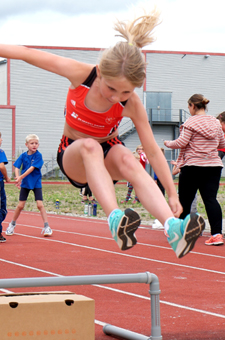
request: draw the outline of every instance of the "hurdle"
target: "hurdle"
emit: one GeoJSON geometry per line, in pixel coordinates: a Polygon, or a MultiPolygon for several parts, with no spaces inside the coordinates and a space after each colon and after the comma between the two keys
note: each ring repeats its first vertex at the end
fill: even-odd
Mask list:
{"type": "Polygon", "coordinates": [[[137,333],[115,326],[106,323],[103,327],[103,331],[106,335],[119,337],[124,339],[133,340],[162,340],[160,321],[160,306],[159,295],[160,293],[158,276],[149,272],[143,272],[145,273],[123,274],[93,275],[81,276],[72,276],[50,277],[21,278],[7,279],[0,279],[0,289],[11,288],[36,287],[53,286],[87,285],[104,284],[134,283],[145,283],[150,285],[150,290],[149,290],[151,305],[151,335],[147,336],[137,333]]]}

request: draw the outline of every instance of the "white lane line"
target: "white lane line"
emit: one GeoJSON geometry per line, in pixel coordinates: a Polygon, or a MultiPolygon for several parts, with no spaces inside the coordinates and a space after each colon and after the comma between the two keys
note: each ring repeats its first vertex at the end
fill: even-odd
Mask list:
{"type": "Polygon", "coordinates": [[[140,260],[148,261],[158,263],[175,266],[177,267],[188,268],[200,271],[212,273],[216,274],[225,275],[225,271],[219,271],[203,268],[187,265],[176,263],[148,258],[129,254],[120,252],[111,251],[104,249],[97,248],[89,246],[76,244],[74,243],[67,242],[60,240],[56,240],[52,238],[37,237],[29,235],[21,234],[17,233],[17,235],[35,239],[47,242],[52,242],[69,245],[75,247],[76,247],[93,250],[101,252],[108,253],[115,255],[132,258],[140,260]]]}
{"type": "MultiPolygon", "coordinates": [[[[210,312],[203,310],[178,304],[169,302],[167,301],[160,300],[160,303],[163,304],[178,308],[179,308],[192,311],[217,317],[225,319],[225,315],[212,312],[210,312]]],[[[101,288],[113,291],[119,293],[120,293],[134,297],[141,298],[141,299],[150,300],[150,297],[148,297],[132,293],[109,287],[100,285],[94,285],[101,288]]]]}
{"type": "MultiPolygon", "coordinates": [[[[160,303],[163,304],[177,308],[188,310],[199,313],[217,317],[221,318],[225,318],[225,315],[211,312],[200,309],[195,308],[182,305],[173,303],[166,301],[160,300],[160,303]]],[[[148,297],[141,295],[121,290],[110,287],[96,284],[92,285],[94,286],[103,289],[109,290],[117,293],[147,300],[150,300],[150,297],[148,297]]],[[[65,277],[62,275],[51,272],[43,270],[33,267],[25,265],[11,261],[0,259],[0,261],[14,265],[40,272],[49,274],[53,276],[61,277],[65,277]]],[[[0,290],[4,291],[6,290],[2,289],[0,290]]],[[[7,291],[5,292],[9,292],[11,291],[7,291]]]]}
{"type": "MultiPolygon", "coordinates": [[[[86,234],[72,231],[58,230],[56,229],[55,231],[53,228],[53,231],[61,233],[70,234],[72,234],[86,237],[103,239],[108,240],[115,242],[112,238],[102,236],[98,236],[90,234],[86,234]]],[[[158,245],[149,244],[138,242],[138,245],[154,248],[163,249],[170,251],[173,251],[171,247],[160,246],[158,245]]],[[[204,253],[192,251],[189,253],[194,254],[208,257],[225,259],[225,256],[219,255],[215,255],[207,253],[204,253]]],[[[17,226],[21,225],[21,226],[30,228],[34,229],[38,229],[42,230],[44,228],[35,226],[22,224],[17,224],[17,226]]],[[[21,234],[20,234],[16,232],[13,234],[18,235],[20,235],[29,237],[29,235],[21,234]]]]}

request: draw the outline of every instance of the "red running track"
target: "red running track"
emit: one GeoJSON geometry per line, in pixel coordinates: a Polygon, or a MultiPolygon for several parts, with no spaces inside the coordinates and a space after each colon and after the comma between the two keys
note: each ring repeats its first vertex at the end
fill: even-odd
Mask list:
{"type": "MultiPolygon", "coordinates": [[[[163,340],[221,340],[225,338],[225,246],[209,247],[204,245],[207,235],[203,235],[197,242],[193,251],[183,258],[178,260],[167,242],[162,230],[154,230],[149,226],[141,225],[137,232],[138,245],[123,253],[112,238],[106,221],[92,218],[85,218],[48,214],[49,222],[53,232],[53,236],[45,238],[41,235],[42,227],[42,220],[39,213],[22,212],[20,216],[13,236],[7,236],[7,242],[0,244],[0,254],[1,278],[12,278],[58,276],[136,273],[150,271],[158,276],[161,290],[160,299],[160,307],[161,325],[163,340]]],[[[108,285],[28,288],[24,291],[53,291],[68,290],[94,299],[96,324],[95,339],[100,340],[115,339],[104,334],[102,330],[102,323],[107,323],[149,336],[151,331],[151,323],[149,293],[149,285],[143,284],[116,284],[108,285]]],[[[13,211],[9,211],[6,220],[3,224],[5,230],[12,217],[13,211]]],[[[13,292],[22,292],[25,290],[17,288],[13,292]]]]}

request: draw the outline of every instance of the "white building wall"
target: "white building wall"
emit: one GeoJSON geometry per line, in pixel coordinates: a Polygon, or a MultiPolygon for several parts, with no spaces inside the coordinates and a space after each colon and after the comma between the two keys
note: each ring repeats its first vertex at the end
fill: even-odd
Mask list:
{"type": "Polygon", "coordinates": [[[12,110],[10,109],[0,109],[0,131],[2,135],[2,139],[3,141],[1,147],[4,151],[6,155],[8,160],[8,164],[6,167],[9,176],[11,176],[12,172],[12,124],[12,110]]]}
{"type": "Polygon", "coordinates": [[[7,63],[1,63],[0,61],[0,105],[6,105],[7,103],[7,63]]]}
{"type": "MultiPolygon", "coordinates": [[[[50,161],[55,158],[58,146],[63,132],[64,118],[64,108],[69,82],[67,79],[37,68],[23,62],[15,60],[11,60],[10,76],[11,78],[11,93],[10,104],[16,106],[16,156],[26,150],[24,143],[26,135],[30,133],[36,133],[40,138],[40,151],[43,155],[44,161],[50,161]]],[[[204,58],[204,55],[198,54],[187,54],[183,57],[182,53],[157,53],[149,51],[146,54],[147,67],[146,82],[146,91],[165,92],[172,92],[172,110],[187,109],[187,101],[189,97],[195,93],[203,93],[210,101],[208,108],[208,113],[214,115],[225,110],[224,92],[225,88],[225,55],[212,55],[208,58],[204,58]]],[[[100,50],[65,49],[44,48],[46,51],[92,64],[97,64],[100,58],[101,54],[100,50]]],[[[0,81],[0,89],[3,88],[0,95],[0,104],[6,104],[6,91],[7,87],[6,80],[6,65],[0,65],[0,78],[5,79],[5,83],[0,81]]],[[[167,127],[154,127],[154,131],[157,142],[161,146],[162,139],[167,135],[168,139],[173,138],[171,130],[167,127]]],[[[135,90],[143,102],[143,87],[135,90]]],[[[134,144],[127,140],[126,143],[133,150],[134,144]]],[[[12,138],[5,138],[7,144],[12,138]]],[[[135,137],[135,146],[139,140],[135,137]]]]}
{"type": "Polygon", "coordinates": [[[225,55],[212,55],[207,58],[203,55],[195,54],[186,54],[186,55],[175,53],[147,53],[147,60],[148,64],[147,69],[147,75],[146,90],[151,91],[172,92],[172,109],[175,110],[183,109],[187,110],[187,101],[193,94],[198,93],[202,94],[211,101],[208,106],[208,114],[215,116],[225,110],[225,101],[224,97],[225,89],[225,55]]]}

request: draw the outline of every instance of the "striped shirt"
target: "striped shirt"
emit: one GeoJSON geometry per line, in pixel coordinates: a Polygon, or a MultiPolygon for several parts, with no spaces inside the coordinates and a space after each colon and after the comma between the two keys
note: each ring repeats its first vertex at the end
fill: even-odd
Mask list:
{"type": "Polygon", "coordinates": [[[206,115],[194,115],[189,118],[185,123],[181,125],[180,130],[180,134],[179,138],[173,141],[169,141],[165,142],[166,146],[172,149],[180,149],[180,153],[177,161],[177,165],[179,168],[187,165],[202,166],[214,166],[212,167],[219,166],[223,167],[223,163],[218,155],[218,149],[225,148],[225,141],[224,136],[221,125],[218,119],[212,116],[206,115]]]}

